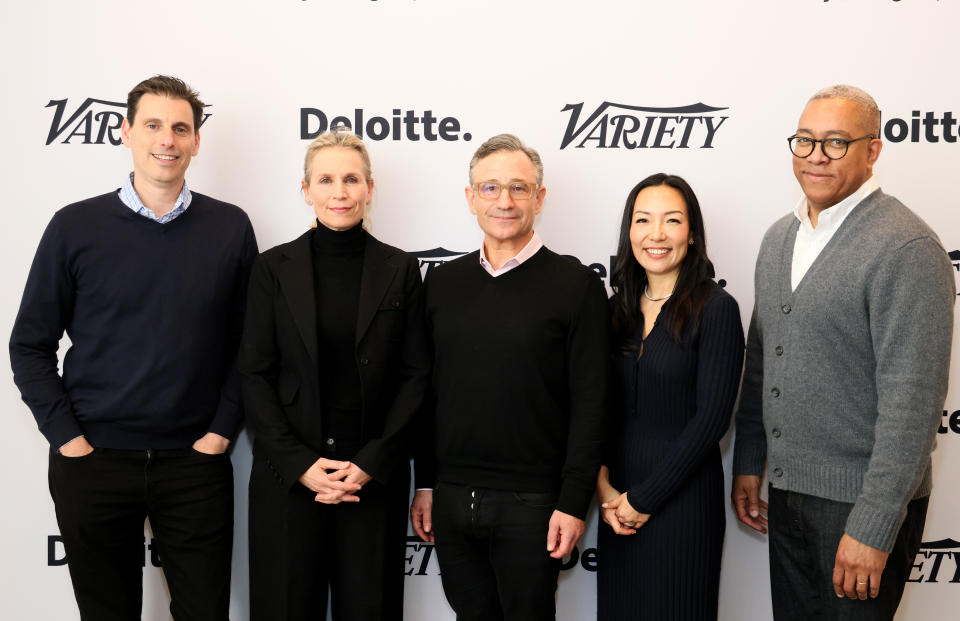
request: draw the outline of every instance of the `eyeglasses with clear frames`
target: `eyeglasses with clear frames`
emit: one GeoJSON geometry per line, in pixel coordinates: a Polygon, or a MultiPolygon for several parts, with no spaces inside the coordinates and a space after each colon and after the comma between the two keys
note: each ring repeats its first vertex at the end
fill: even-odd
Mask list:
{"type": "Polygon", "coordinates": [[[817,140],[807,136],[793,135],[787,139],[790,150],[796,157],[803,158],[809,157],[815,150],[817,143],[820,143],[823,154],[828,158],[832,160],[838,160],[844,157],[847,153],[850,144],[863,140],[874,139],[875,135],[867,135],[854,139],[828,138],[817,140]]]}
{"type": "Polygon", "coordinates": [[[497,200],[501,195],[505,187],[509,193],[510,197],[516,200],[528,200],[532,198],[538,189],[538,184],[519,181],[512,181],[506,184],[502,184],[496,181],[484,181],[474,184],[475,190],[481,198],[488,200],[497,200]]]}

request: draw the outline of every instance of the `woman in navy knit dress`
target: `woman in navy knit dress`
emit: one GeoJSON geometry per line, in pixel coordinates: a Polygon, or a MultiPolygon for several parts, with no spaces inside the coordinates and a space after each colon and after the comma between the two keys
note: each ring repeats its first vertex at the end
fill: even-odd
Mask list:
{"type": "Polygon", "coordinates": [[[654,621],[711,620],[717,619],[720,563],[725,524],[725,502],[719,441],[728,428],[739,385],[745,349],[738,303],[713,281],[714,268],[706,253],[706,241],[699,204],[690,186],[680,177],[656,173],[636,185],[628,196],[623,214],[617,255],[612,269],[615,378],[620,401],[613,418],[597,488],[604,523],[599,526],[598,620],[648,619],[654,621]]]}

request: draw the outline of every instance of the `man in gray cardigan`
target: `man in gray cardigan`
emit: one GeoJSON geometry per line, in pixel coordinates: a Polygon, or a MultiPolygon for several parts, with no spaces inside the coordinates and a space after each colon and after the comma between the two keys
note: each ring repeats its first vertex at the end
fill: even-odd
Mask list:
{"type": "Polygon", "coordinates": [[[755,306],[748,336],[746,367],[737,422],[732,499],[740,521],[761,532],[770,527],[770,570],[774,616],[777,620],[822,618],[873,621],[893,618],[921,540],[931,486],[931,452],[947,389],[955,293],[949,258],[932,229],[896,199],[883,193],[871,172],[881,150],[878,106],[867,93],[849,86],[833,86],[816,93],[807,104],[790,142],[794,172],[804,192],[794,212],[775,222],[763,239],[755,271],[755,306]],[[765,466],[770,482],[769,505],[758,497],[765,466]]]}

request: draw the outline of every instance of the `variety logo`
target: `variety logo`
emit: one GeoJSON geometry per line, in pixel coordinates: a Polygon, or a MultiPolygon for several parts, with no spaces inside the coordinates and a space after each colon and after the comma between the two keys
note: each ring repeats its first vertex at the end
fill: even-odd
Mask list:
{"type": "MultiPolygon", "coordinates": [[[[442,247],[438,247],[434,249],[412,252],[411,254],[419,259],[422,276],[426,280],[432,270],[438,266],[467,254],[467,252],[454,251],[448,250],[442,247]]],[[[587,266],[596,272],[605,282],[608,274],[608,268],[601,263],[592,263],[587,266]]],[[[583,264],[580,259],[572,255],[564,255],[564,256],[581,264],[583,264]]],[[[613,257],[609,257],[612,265],[613,257]]]]}
{"type": "MultiPolygon", "coordinates": [[[[126,111],[126,103],[91,98],[86,98],[72,113],[68,114],[68,99],[52,100],[44,107],[54,107],[54,115],[45,144],[49,145],[63,136],[62,144],[69,144],[76,139],[82,144],[105,144],[118,145],[122,144],[121,127],[126,111]]],[[[204,113],[201,118],[201,127],[212,113],[204,113]]]]}
{"type": "MultiPolygon", "coordinates": [[[[63,540],[61,535],[49,535],[47,538],[47,565],[50,567],[67,565],[67,556],[63,544],[63,540]]],[[[146,543],[146,538],[144,538],[144,554],[143,567],[145,567],[148,559],[151,565],[155,567],[162,567],[158,552],[152,537],[149,543],[146,543]]]]}
{"type": "MultiPolygon", "coordinates": [[[[440,571],[433,543],[424,542],[417,536],[408,534],[406,547],[407,555],[405,559],[405,576],[418,576],[439,575],[440,571]]],[[[579,548],[575,546],[569,555],[562,560],[561,569],[566,571],[580,566],[585,570],[591,572],[597,572],[597,548],[585,548],[581,554],[579,548]]]]}
{"type": "Polygon", "coordinates": [[[408,554],[405,558],[405,576],[412,576],[439,575],[440,573],[436,558],[434,551],[434,544],[431,542],[425,542],[415,535],[408,535],[407,538],[406,550],[408,554]]]}
{"type": "Polygon", "coordinates": [[[461,125],[459,120],[454,116],[442,117],[435,116],[432,110],[426,110],[421,114],[413,110],[402,111],[398,108],[392,110],[392,116],[371,116],[367,118],[364,110],[360,108],[354,110],[352,116],[335,116],[331,118],[321,109],[305,107],[300,109],[300,137],[305,140],[313,139],[329,129],[341,125],[352,131],[360,138],[367,138],[374,141],[388,140],[399,141],[405,140],[434,142],[439,139],[445,141],[472,140],[472,135],[468,132],[461,133],[461,125]]]}
{"type": "Polygon", "coordinates": [[[901,118],[890,118],[885,122],[881,121],[882,138],[893,143],[898,143],[907,140],[914,143],[920,142],[937,143],[942,141],[949,143],[956,143],[960,134],[958,127],[958,119],[954,118],[953,114],[950,110],[939,114],[933,111],[922,112],[914,109],[909,120],[901,118]]]}
{"type": "Polygon", "coordinates": [[[960,542],[949,538],[936,541],[922,543],[907,580],[908,582],[923,583],[945,583],[960,584],[960,542]]]}
{"type": "Polygon", "coordinates": [[[712,148],[717,131],[729,117],[716,114],[729,108],[711,106],[701,103],[678,107],[653,107],[617,104],[605,101],[582,120],[583,103],[568,104],[560,111],[569,113],[569,120],[560,145],[561,150],[572,144],[578,149],[589,145],[598,148],[624,148],[628,149],[647,148],[663,149],[678,148],[712,148]]]}
{"type": "Polygon", "coordinates": [[[438,247],[434,249],[419,251],[410,253],[418,259],[423,279],[426,280],[433,269],[444,263],[455,259],[468,253],[465,252],[455,251],[448,250],[442,247],[438,247]]]}

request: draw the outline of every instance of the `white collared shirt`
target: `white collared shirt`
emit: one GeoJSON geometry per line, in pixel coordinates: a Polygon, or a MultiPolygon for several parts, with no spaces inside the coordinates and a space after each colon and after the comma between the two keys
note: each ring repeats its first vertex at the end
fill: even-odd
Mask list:
{"type": "Polygon", "coordinates": [[[479,261],[481,266],[493,277],[497,277],[502,275],[517,267],[534,256],[538,250],[543,247],[543,243],[535,231],[532,237],[516,256],[508,260],[498,269],[494,269],[491,263],[487,260],[483,243],[481,241],[479,261]]]}
{"type": "Polygon", "coordinates": [[[871,176],[857,191],[838,203],[820,212],[816,229],[812,226],[809,216],[809,207],[806,196],[802,195],[794,211],[794,215],[801,222],[794,245],[791,271],[791,287],[794,291],[804,276],[847,217],[859,203],[880,187],[875,177],[871,176]]]}

